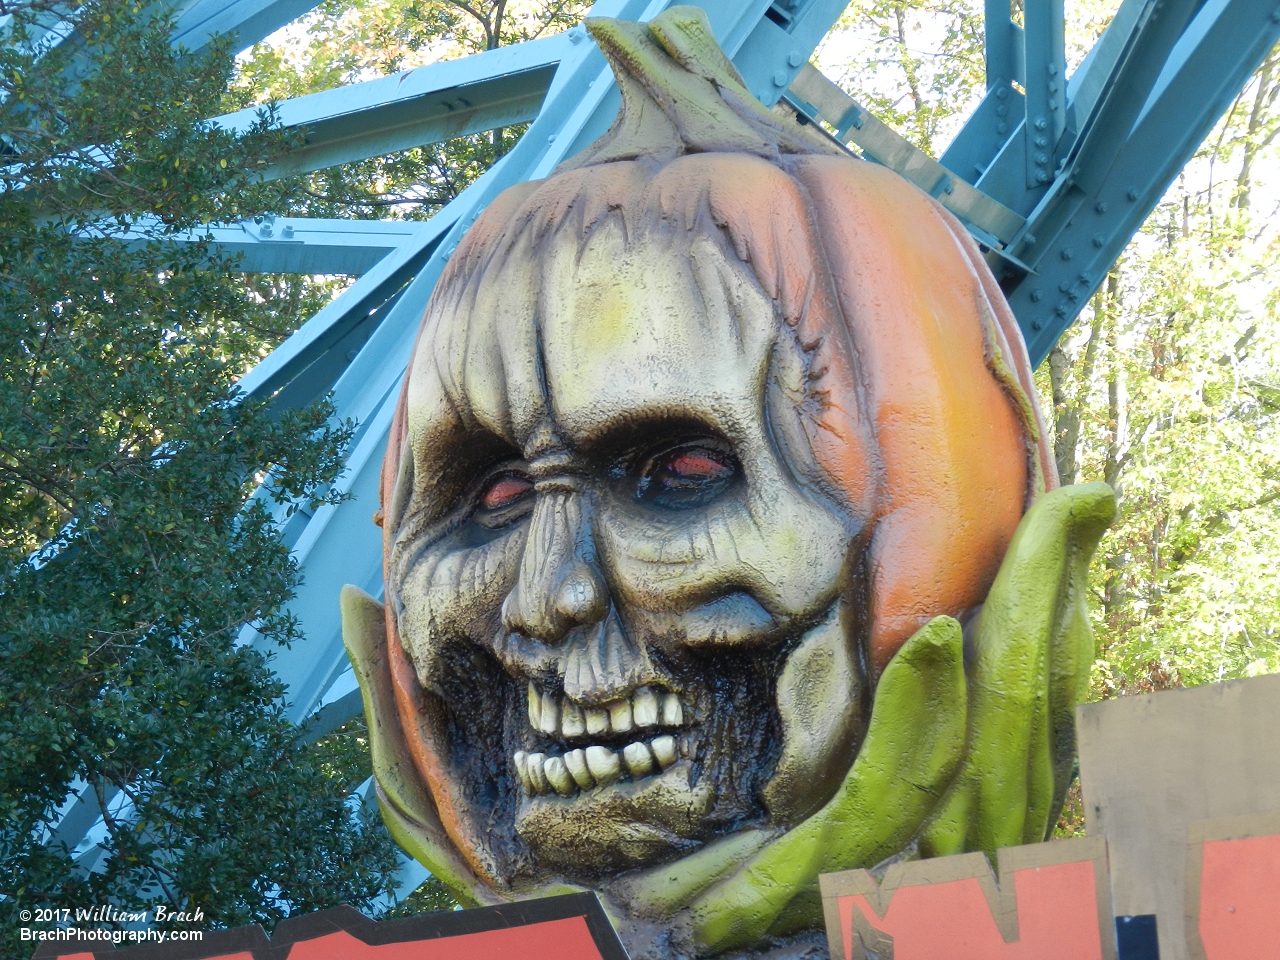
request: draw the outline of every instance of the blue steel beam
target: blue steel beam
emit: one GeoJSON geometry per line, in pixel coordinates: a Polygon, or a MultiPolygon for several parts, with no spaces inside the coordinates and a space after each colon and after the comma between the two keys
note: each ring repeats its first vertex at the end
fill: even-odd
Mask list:
{"type": "MultiPolygon", "coordinates": [[[[365,323],[401,292],[435,250],[443,236],[456,222],[460,210],[469,204],[468,194],[475,189],[475,184],[430,220],[416,225],[416,232],[301,327],[239,382],[240,389],[251,399],[270,400],[315,364],[324,362],[326,355],[339,349],[344,356],[351,347],[340,343],[357,327],[365,323]]],[[[334,376],[335,381],[345,367],[344,363],[334,376]]]]}
{"type": "MultiPolygon", "coordinates": [[[[222,226],[209,226],[162,237],[164,243],[189,243],[208,242],[222,254],[238,256],[244,272],[322,274],[360,276],[417,233],[422,226],[421,222],[383,220],[358,220],[278,217],[268,216],[260,220],[222,226]]],[[[127,248],[152,242],[156,235],[147,219],[140,217],[129,231],[109,234],[127,248]]]]}
{"type": "Polygon", "coordinates": [[[302,16],[318,5],[319,0],[190,0],[175,9],[175,26],[171,42],[176,47],[180,46],[193,53],[205,52],[215,37],[224,37],[230,42],[233,52],[239,53],[302,16]]]}
{"type": "Polygon", "coordinates": [[[1059,144],[1066,129],[1066,75],[1063,0],[1026,0],[1024,7],[1025,28],[1024,41],[1025,92],[1024,121],[1026,186],[1035,187],[1050,182],[1054,175],[1059,144]]]}
{"type": "MultiPolygon", "coordinates": [[[[586,36],[581,27],[568,32],[454,60],[432,64],[387,77],[357,83],[284,101],[276,109],[283,128],[304,130],[305,142],[267,175],[281,176],[360,160],[535,119],[560,61],[586,36]]],[[[253,107],[213,119],[214,124],[233,131],[246,130],[259,120],[262,107],[253,107]]]]}
{"type": "Polygon", "coordinates": [[[1034,236],[1027,259],[1036,272],[1008,290],[1010,303],[1024,331],[1033,363],[1043,359],[1102,281],[1105,274],[1180,171],[1280,37],[1280,9],[1274,0],[1208,0],[1178,41],[1144,102],[1125,112],[1133,119],[1130,131],[1121,131],[1119,144],[1101,136],[1082,147],[1054,188],[1029,219],[1027,231],[1034,236]]]}
{"type": "Polygon", "coordinates": [[[1009,0],[985,0],[984,7],[985,34],[984,41],[986,85],[988,91],[1015,81],[1025,86],[1025,50],[1023,29],[1011,20],[1011,5],[1009,0]]]}
{"type": "MultiPolygon", "coordinates": [[[[196,55],[206,52],[216,36],[228,40],[232,52],[239,53],[318,6],[320,0],[149,0],[147,7],[162,11],[174,20],[170,44],[196,55]]],[[[67,84],[75,86],[96,67],[87,52],[90,48],[80,30],[61,17],[50,17],[43,34],[35,38],[44,52],[60,44],[71,44],[76,51],[65,73],[67,84]]],[[[8,18],[0,18],[0,39],[4,38],[8,18]]]]}
{"type": "MultiPolygon", "coordinates": [[[[1197,0],[1126,0],[1088,57],[1066,84],[1067,114],[1072,119],[1065,129],[1066,136],[1056,144],[1056,155],[1067,158],[1079,152],[1081,141],[1097,135],[1092,131],[1105,129],[1113,147],[1130,132],[1132,119],[1150,89],[1197,0]]],[[[1054,184],[1062,180],[1063,168],[1060,162],[1046,182],[1027,183],[1027,147],[1035,148],[1035,115],[1030,129],[1023,119],[1008,135],[1004,143],[974,184],[981,190],[1026,217],[1039,207],[1054,184]]],[[[1025,248],[1013,251],[1023,260],[1025,248]]]]}

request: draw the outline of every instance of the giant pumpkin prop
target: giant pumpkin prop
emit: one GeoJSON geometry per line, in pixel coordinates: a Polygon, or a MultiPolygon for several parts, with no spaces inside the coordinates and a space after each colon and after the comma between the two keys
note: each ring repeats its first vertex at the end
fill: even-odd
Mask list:
{"type": "Polygon", "coordinates": [[[343,596],[347,642],[364,690],[383,815],[396,838],[465,901],[488,902],[584,887],[601,892],[636,957],[691,957],[775,947],[805,950],[821,924],[817,874],[881,861],[1042,840],[1060,808],[1072,761],[1071,715],[1092,658],[1080,578],[1112,507],[1104,486],[1051,491],[1055,484],[1022,338],[973,241],[941,206],[888,170],[854,158],[819,132],[782,119],[751,98],[695,8],[673,8],[648,25],[602,20],[587,24],[617,73],[624,106],[611,132],[544,181],[511,187],[480,216],[448,264],[429,304],[390,438],[382,486],[387,608],[351,589],[343,596]]]}

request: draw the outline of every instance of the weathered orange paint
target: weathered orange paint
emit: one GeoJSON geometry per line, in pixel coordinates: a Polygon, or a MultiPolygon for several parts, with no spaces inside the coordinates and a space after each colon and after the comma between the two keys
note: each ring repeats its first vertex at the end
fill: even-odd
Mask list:
{"type": "MultiPolygon", "coordinates": [[[[966,251],[967,235],[936,203],[885,168],[815,156],[800,162],[799,179],[808,188],[843,316],[862,366],[868,412],[885,474],[874,511],[877,520],[869,555],[872,572],[870,655],[877,673],[908,637],[935,615],[965,613],[983,601],[1033,491],[1032,457],[1043,463],[1043,432],[1025,421],[988,366],[996,310],[966,251]]],[[[1018,384],[1029,395],[1034,384],[1018,384]]]]}
{"type": "Polygon", "coordinates": [[[1280,956],[1280,912],[1276,909],[1280,894],[1280,834],[1252,838],[1207,841],[1203,844],[1198,927],[1207,960],[1230,960],[1247,957],[1251,960],[1278,960],[1280,956]]]}
{"type": "Polygon", "coordinates": [[[972,878],[897,888],[884,915],[879,917],[864,895],[840,897],[838,907],[845,958],[856,957],[854,911],[873,929],[892,938],[894,960],[1078,960],[1103,960],[1095,886],[1094,862],[1082,861],[1016,871],[1002,882],[1015,885],[1018,937],[1007,943],[998,928],[979,880],[972,878]]]}

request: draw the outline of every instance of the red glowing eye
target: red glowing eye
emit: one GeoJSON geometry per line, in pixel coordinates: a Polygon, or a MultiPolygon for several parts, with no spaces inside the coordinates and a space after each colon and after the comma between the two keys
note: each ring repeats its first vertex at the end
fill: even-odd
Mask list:
{"type": "Polygon", "coordinates": [[[732,454],[718,449],[719,444],[693,441],[667,448],[649,461],[636,481],[635,494],[638,499],[655,507],[666,509],[687,509],[705,505],[729,490],[733,486],[740,469],[732,454]]]}
{"type": "Polygon", "coordinates": [[[485,510],[496,510],[509,506],[527,495],[533,488],[532,481],[522,476],[508,474],[497,478],[488,487],[481,496],[480,503],[481,508],[485,510]]]}
{"type": "Polygon", "coordinates": [[[732,466],[725,462],[710,451],[698,448],[682,450],[671,458],[666,465],[669,470],[680,477],[692,480],[712,480],[721,478],[732,472],[732,466]]]}

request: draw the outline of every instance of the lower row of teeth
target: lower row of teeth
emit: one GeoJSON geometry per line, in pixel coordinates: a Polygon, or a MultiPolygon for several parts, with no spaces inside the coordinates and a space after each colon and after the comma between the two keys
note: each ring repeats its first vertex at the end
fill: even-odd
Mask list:
{"type": "Polygon", "coordinates": [[[634,781],[668,768],[678,760],[678,746],[674,737],[665,734],[649,742],[639,741],[629,744],[619,752],[597,745],[571,750],[562,756],[548,756],[542,753],[515,752],[514,759],[517,773],[528,795],[535,796],[555,793],[567,798],[578,792],[611,785],[622,779],[625,770],[634,781]]]}

